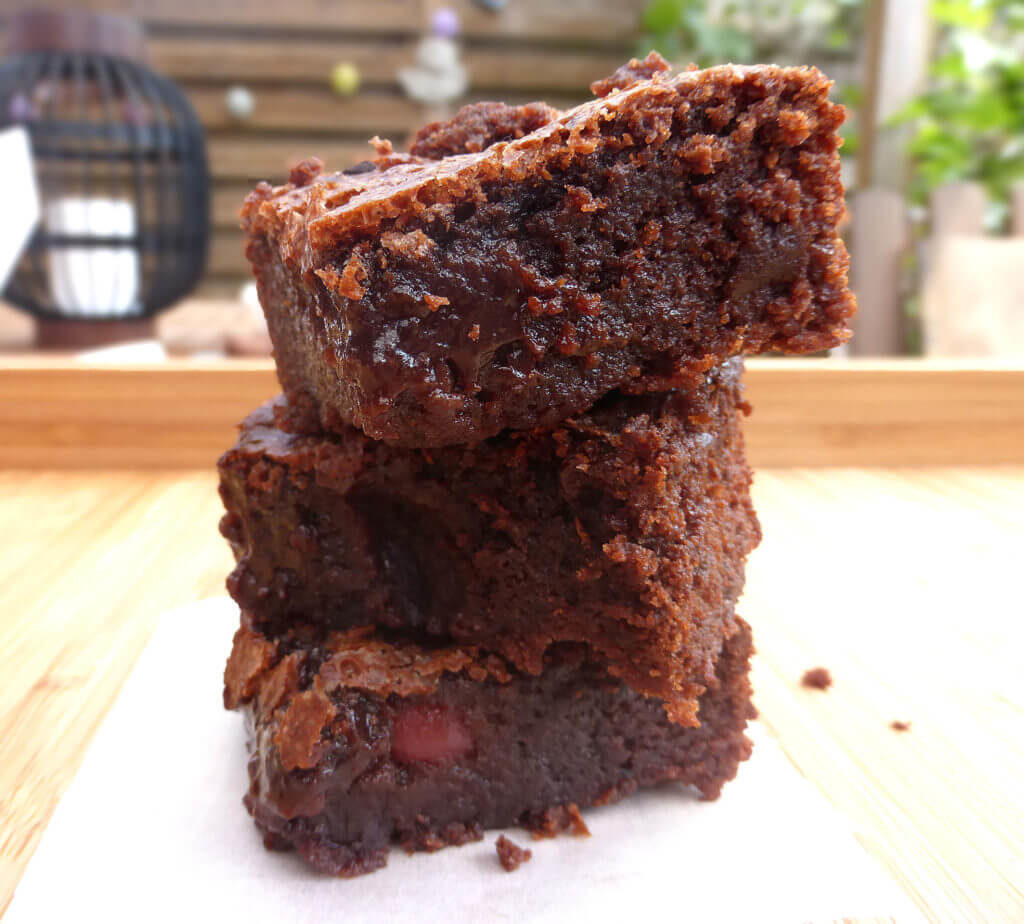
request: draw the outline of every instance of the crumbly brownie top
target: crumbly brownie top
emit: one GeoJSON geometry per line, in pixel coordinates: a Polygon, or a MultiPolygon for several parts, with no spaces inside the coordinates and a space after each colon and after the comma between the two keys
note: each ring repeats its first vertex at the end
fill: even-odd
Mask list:
{"type": "MultiPolygon", "coordinates": [[[[317,270],[317,255],[350,246],[388,225],[388,233],[399,236],[407,224],[429,220],[454,223],[458,204],[487,202],[486,183],[518,182],[565,167],[577,157],[594,151],[603,140],[602,126],[625,119],[632,128],[615,141],[624,148],[666,139],[671,132],[673,115],[681,93],[705,87],[709,96],[731,86],[745,85],[769,95],[778,84],[789,83],[786,69],[771,65],[747,66],[727,65],[700,71],[686,71],[671,79],[654,64],[639,64],[627,75],[618,74],[596,86],[608,94],[564,112],[518,138],[491,144],[482,150],[430,160],[410,155],[393,155],[387,142],[378,142],[378,154],[357,173],[333,173],[274,188],[263,182],[248,196],[241,212],[243,228],[250,234],[264,234],[275,243],[285,260],[297,262],[304,272],[317,270]],[[631,83],[632,75],[653,72],[653,76],[631,83]]],[[[843,108],[824,98],[832,82],[814,68],[803,68],[804,82],[795,92],[816,101],[813,117],[795,110],[777,113],[784,143],[797,145],[816,131],[833,131],[844,121],[843,108]]],[[[420,150],[439,151],[459,149],[473,133],[470,116],[446,126],[434,126],[422,140],[420,150]]],[[[353,300],[362,297],[360,256],[353,251],[343,273],[319,267],[321,277],[328,287],[353,300]]],[[[701,151],[697,145],[691,155],[697,160],[716,157],[713,149],[701,151]]],[[[493,128],[484,115],[479,141],[482,145],[493,128]]],[[[508,120],[517,130],[530,124],[521,113],[508,120]]]]}
{"type": "Polygon", "coordinates": [[[349,688],[384,697],[392,694],[402,697],[432,694],[445,674],[464,674],[476,683],[490,679],[505,684],[513,678],[503,659],[480,652],[476,647],[441,647],[429,649],[408,641],[396,645],[376,635],[372,627],[322,633],[308,626],[298,627],[294,633],[271,641],[254,630],[243,615],[224,674],[224,706],[230,710],[255,702],[262,714],[276,713],[279,722],[275,738],[285,769],[308,769],[316,765],[320,755],[318,744],[323,729],[337,717],[336,697],[349,688]]]}
{"type": "Polygon", "coordinates": [[[559,117],[559,111],[541,101],[518,106],[511,106],[504,103],[487,101],[468,105],[459,110],[451,120],[431,123],[418,130],[410,150],[410,155],[433,159],[439,159],[453,155],[479,152],[498,142],[520,138],[559,117]]]}
{"type": "Polygon", "coordinates": [[[234,709],[250,701],[262,686],[261,706],[268,708],[265,695],[268,684],[274,691],[272,699],[282,701],[289,695],[315,689],[325,694],[350,687],[384,696],[394,693],[400,696],[424,695],[433,692],[443,675],[464,673],[475,682],[492,679],[502,683],[508,682],[512,675],[502,658],[482,652],[475,646],[426,647],[407,640],[395,644],[376,633],[373,627],[362,627],[344,631],[321,632],[309,626],[298,627],[294,633],[270,641],[244,621],[235,636],[233,648],[225,671],[225,706],[234,709]],[[273,671],[282,674],[269,683],[273,671]]]}
{"type": "Polygon", "coordinates": [[[620,66],[610,77],[593,82],[590,86],[591,92],[600,99],[618,90],[626,90],[641,81],[658,77],[671,69],[670,65],[655,51],[651,51],[644,60],[632,59],[625,65],[620,66]]]}

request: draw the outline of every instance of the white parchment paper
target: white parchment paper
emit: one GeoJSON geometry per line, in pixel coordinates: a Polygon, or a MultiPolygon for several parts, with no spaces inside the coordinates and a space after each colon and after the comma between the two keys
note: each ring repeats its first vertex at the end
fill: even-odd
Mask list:
{"type": "Polygon", "coordinates": [[[506,833],[534,851],[532,860],[510,875],[498,867],[492,831],[479,843],[411,857],[394,850],[386,869],[351,881],[312,874],[294,855],[267,852],[240,801],[246,786],[246,757],[241,717],[221,708],[221,676],[238,613],[228,599],[213,599],[166,615],[93,742],[81,768],[60,803],[6,915],[5,924],[103,919],[107,921],[382,922],[572,921],[605,922],[823,921],[857,916],[920,919],[904,895],[863,850],[849,829],[754,723],[755,753],[716,803],[704,803],[674,787],[637,795],[619,804],[583,813],[593,837],[532,841],[522,830],[506,833]]]}

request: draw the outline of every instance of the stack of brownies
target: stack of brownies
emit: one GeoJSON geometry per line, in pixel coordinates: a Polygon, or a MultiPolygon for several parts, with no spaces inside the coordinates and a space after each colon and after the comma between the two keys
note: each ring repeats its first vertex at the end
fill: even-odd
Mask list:
{"type": "Polygon", "coordinates": [[[581,824],[579,809],[620,799],[638,788],[676,780],[713,799],[748,755],[750,628],[735,613],[748,555],[760,540],[740,428],[742,353],[820,351],[845,341],[853,308],[837,226],[844,213],[837,152],[842,109],[827,100],[829,81],[812,69],[722,67],[672,76],[655,54],[594,85],[595,99],[565,113],[543,105],[477,104],[420,131],[407,154],[376,140],[376,158],[327,176],[313,160],[294,169],[287,186],[260,185],[245,201],[243,223],[284,393],[245,420],[237,445],[221,458],[222,529],[238,560],[227,584],[243,615],[226,671],[225,703],[247,713],[251,737],[247,806],[270,847],[293,848],[319,870],[351,876],[384,865],[390,844],[421,851],[481,838],[483,829],[519,824],[543,833],[581,824]]]}

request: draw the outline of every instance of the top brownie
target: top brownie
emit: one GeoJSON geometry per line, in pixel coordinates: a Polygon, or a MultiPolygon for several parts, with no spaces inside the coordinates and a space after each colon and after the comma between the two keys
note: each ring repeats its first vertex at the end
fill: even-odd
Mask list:
{"type": "Polygon", "coordinates": [[[480,103],[421,131],[409,154],[393,154],[387,142],[377,142],[377,157],[341,173],[321,175],[316,161],[298,166],[286,186],[260,185],[247,199],[241,216],[283,387],[291,400],[312,403],[325,429],[358,426],[370,437],[416,448],[475,442],[503,430],[554,425],[614,389],[637,393],[691,386],[708,369],[736,353],[819,351],[844,342],[855,305],[846,283],[847,256],[836,229],[845,212],[837,152],[843,109],[827,99],[830,82],[815,69],[727,66],[670,76],[654,55],[593,86],[599,97],[563,114],[541,104],[519,107],[480,103]]]}

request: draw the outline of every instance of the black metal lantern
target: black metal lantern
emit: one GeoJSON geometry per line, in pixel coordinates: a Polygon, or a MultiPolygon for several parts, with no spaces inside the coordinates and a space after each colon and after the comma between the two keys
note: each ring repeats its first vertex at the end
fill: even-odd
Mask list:
{"type": "Polygon", "coordinates": [[[95,340],[126,339],[112,329],[139,331],[147,320],[192,290],[204,271],[209,235],[209,180],[202,127],[184,95],[174,84],[150,72],[144,64],[144,38],[139,24],[120,17],[76,11],[27,11],[11,19],[9,56],[0,64],[0,127],[22,124],[30,137],[40,200],[40,221],[6,288],[4,298],[40,319],[41,340],[84,339],[61,337],[62,328],[105,328],[109,332],[95,340]]]}

